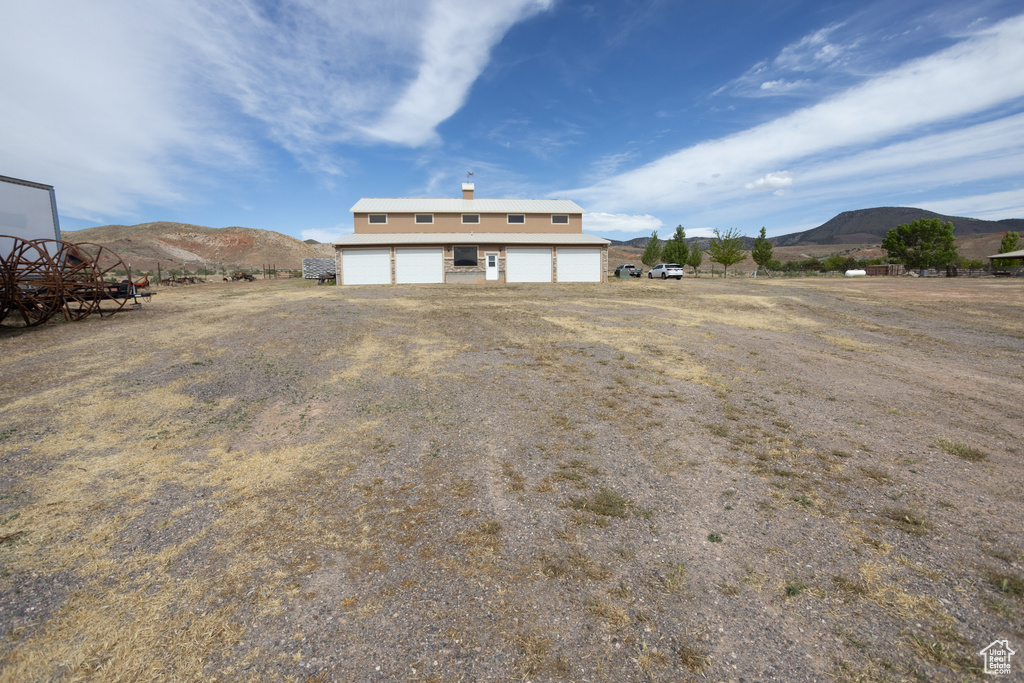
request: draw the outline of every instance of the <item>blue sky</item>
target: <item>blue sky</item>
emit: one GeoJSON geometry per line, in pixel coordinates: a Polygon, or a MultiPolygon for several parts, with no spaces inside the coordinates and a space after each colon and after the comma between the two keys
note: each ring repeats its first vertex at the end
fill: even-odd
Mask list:
{"type": "Polygon", "coordinates": [[[777,235],[813,228],[842,211],[879,206],[916,206],[948,214],[991,219],[1024,217],[1024,5],[1018,0],[864,2],[612,0],[349,0],[345,2],[218,0],[5,2],[0,12],[0,174],[54,185],[64,230],[165,220],[219,227],[241,225],[326,241],[352,231],[350,208],[360,197],[457,197],[469,170],[480,197],[568,198],[585,207],[584,230],[614,239],[669,232],[682,223],[691,237],[722,227],[777,235]]]}

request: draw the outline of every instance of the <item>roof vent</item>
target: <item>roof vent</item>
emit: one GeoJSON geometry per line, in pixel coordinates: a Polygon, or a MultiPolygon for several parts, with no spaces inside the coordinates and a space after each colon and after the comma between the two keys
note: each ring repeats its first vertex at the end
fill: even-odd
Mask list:
{"type": "Polygon", "coordinates": [[[463,199],[473,200],[474,187],[475,187],[473,183],[462,183],[463,199]]]}

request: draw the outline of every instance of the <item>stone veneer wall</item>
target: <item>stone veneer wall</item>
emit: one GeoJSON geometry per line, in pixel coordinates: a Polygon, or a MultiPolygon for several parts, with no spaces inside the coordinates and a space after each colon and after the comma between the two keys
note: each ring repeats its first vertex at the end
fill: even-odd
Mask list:
{"type": "Polygon", "coordinates": [[[321,276],[336,273],[336,259],[327,257],[319,257],[315,258],[303,258],[302,263],[303,279],[315,279],[321,276]]]}

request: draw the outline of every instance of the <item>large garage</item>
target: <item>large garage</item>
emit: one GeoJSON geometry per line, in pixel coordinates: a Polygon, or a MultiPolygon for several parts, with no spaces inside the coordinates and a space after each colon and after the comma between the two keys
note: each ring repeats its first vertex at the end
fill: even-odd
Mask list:
{"type": "Polygon", "coordinates": [[[574,282],[602,282],[602,261],[601,248],[569,248],[559,247],[557,253],[557,281],[561,283],[574,282]]]}
{"type": "Polygon", "coordinates": [[[595,283],[607,281],[609,240],[583,233],[583,208],[568,199],[476,198],[474,183],[462,183],[462,198],[361,198],[350,210],[353,216],[352,232],[334,243],[339,285],[383,284],[402,285],[436,283],[454,287],[471,285],[487,287],[508,283],[595,283]]]}
{"type": "Polygon", "coordinates": [[[341,283],[345,285],[366,285],[391,284],[391,269],[390,249],[342,249],[342,264],[341,283]]]}
{"type": "Polygon", "coordinates": [[[508,247],[506,253],[506,282],[552,282],[552,249],[545,247],[508,247]]]}
{"type": "Polygon", "coordinates": [[[397,284],[415,284],[444,283],[443,248],[397,248],[395,258],[395,275],[397,284]]]}

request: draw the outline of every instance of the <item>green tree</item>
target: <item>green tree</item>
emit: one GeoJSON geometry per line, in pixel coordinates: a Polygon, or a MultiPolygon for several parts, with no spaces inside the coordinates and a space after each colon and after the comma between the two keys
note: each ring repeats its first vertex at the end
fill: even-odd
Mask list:
{"type": "MultiPolygon", "coordinates": [[[[1004,236],[1001,241],[999,253],[1001,254],[1015,251],[1020,248],[1019,241],[1019,234],[1016,232],[1007,232],[1004,236]]],[[[1008,267],[1017,267],[1021,261],[1017,259],[1015,259],[1002,262],[1008,267]]]]}
{"type": "Polygon", "coordinates": [[[952,263],[957,257],[957,250],[955,246],[954,227],[951,222],[942,222],[938,219],[918,219],[909,224],[902,224],[888,231],[882,245],[891,259],[902,263],[908,268],[937,268],[952,263]]]}
{"type": "Polygon", "coordinates": [[[662,245],[660,239],[658,238],[657,231],[653,231],[641,257],[641,262],[650,269],[660,262],[662,251],[662,245]]]}
{"type": "Polygon", "coordinates": [[[690,248],[688,257],[685,264],[693,268],[695,276],[698,276],[698,269],[701,265],[703,260],[703,251],[697,243],[694,243],[690,248]]]}
{"type": "Polygon", "coordinates": [[[999,254],[1015,251],[1019,248],[1019,233],[1015,232],[1007,232],[1002,239],[999,254]]]}
{"type": "Polygon", "coordinates": [[[727,276],[727,267],[741,261],[745,258],[742,235],[738,230],[731,228],[723,234],[717,229],[714,230],[715,237],[710,241],[708,249],[709,259],[713,262],[723,265],[723,277],[727,276]]]}
{"type": "Polygon", "coordinates": [[[755,238],[754,245],[751,255],[758,267],[764,269],[769,269],[770,274],[769,264],[772,262],[773,246],[766,236],[766,230],[762,226],[759,236],[755,238]]]}
{"type": "Polygon", "coordinates": [[[833,254],[826,258],[822,264],[825,271],[836,271],[843,270],[846,263],[847,257],[839,254],[833,254]]]}
{"type": "Polygon", "coordinates": [[[689,256],[689,249],[685,241],[685,231],[682,225],[678,225],[674,234],[665,244],[661,256],[664,262],[685,265],[689,256]]]}
{"type": "Polygon", "coordinates": [[[823,266],[821,261],[815,257],[811,257],[800,262],[801,270],[804,270],[817,272],[821,270],[823,266]]]}

